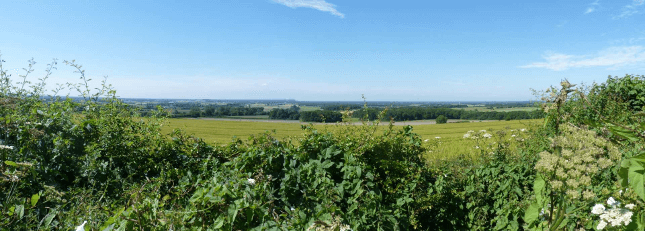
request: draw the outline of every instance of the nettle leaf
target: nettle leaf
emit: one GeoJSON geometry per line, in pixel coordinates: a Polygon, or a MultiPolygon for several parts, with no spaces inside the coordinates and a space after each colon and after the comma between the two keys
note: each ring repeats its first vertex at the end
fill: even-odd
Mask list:
{"type": "Polygon", "coordinates": [[[15,162],[11,161],[4,161],[5,164],[10,166],[17,167],[17,164],[15,162]]]}

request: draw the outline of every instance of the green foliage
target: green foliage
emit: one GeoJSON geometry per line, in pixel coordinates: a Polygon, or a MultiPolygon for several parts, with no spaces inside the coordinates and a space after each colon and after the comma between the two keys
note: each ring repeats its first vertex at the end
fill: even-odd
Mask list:
{"type": "Polygon", "coordinates": [[[301,111],[300,114],[300,120],[304,122],[321,122],[330,123],[341,122],[343,117],[341,113],[336,111],[324,110],[320,111],[301,111]]]}
{"type": "MultiPolygon", "coordinates": [[[[87,221],[86,230],[267,230],[456,230],[591,229],[602,225],[599,216],[590,213],[590,208],[610,197],[634,205],[632,223],[618,228],[643,230],[645,219],[642,207],[645,197],[645,155],[643,151],[645,124],[642,117],[641,77],[610,78],[607,83],[594,86],[591,90],[577,89],[565,81],[562,89],[551,89],[544,108],[546,115],[544,126],[533,128],[525,135],[509,128],[496,131],[470,131],[462,138],[476,144],[477,157],[473,158],[460,157],[428,164],[423,157],[440,147],[442,138],[422,141],[410,125],[396,130],[393,125],[378,128],[381,119],[394,115],[404,119],[411,110],[383,111],[367,108],[356,113],[366,122],[361,126],[337,124],[333,129],[318,130],[309,124],[298,137],[278,139],[268,132],[250,137],[246,140],[236,139],[223,146],[213,146],[178,129],[167,135],[161,132],[166,113],[160,109],[144,119],[132,108],[120,101],[105,80],[97,92],[90,91],[87,79],[81,66],[73,62],[64,62],[80,75],[82,83],[67,85],[82,96],[80,100],[44,94],[45,83],[57,62],[50,64],[39,83],[31,84],[27,78],[36,62],[30,61],[20,82],[14,82],[0,65],[0,227],[10,230],[70,230],[87,221]]],[[[297,107],[285,110],[272,110],[273,116],[297,115],[301,120],[321,122],[341,121],[342,113],[326,111],[299,112],[297,107]]],[[[453,117],[452,111],[442,111],[435,115],[443,121],[453,117]]],[[[206,115],[215,115],[220,107],[203,110],[206,115]]]]}
{"type": "MultiPolygon", "coordinates": [[[[0,225],[9,229],[72,229],[87,220],[86,227],[103,230],[162,229],[293,229],[299,230],[333,224],[337,227],[350,227],[359,230],[427,229],[433,227],[424,216],[431,207],[429,198],[432,175],[422,159],[425,149],[419,136],[413,133],[411,126],[395,131],[392,126],[379,133],[376,126],[345,126],[333,132],[321,132],[305,126],[304,135],[296,146],[290,140],[280,141],[267,134],[252,137],[246,142],[237,140],[224,147],[214,147],[176,130],[170,137],[160,134],[164,119],[161,111],[149,118],[141,119],[132,108],[121,102],[105,82],[97,93],[90,92],[82,67],[72,62],[65,62],[81,75],[82,85],[70,85],[84,97],[81,101],[53,96],[44,101],[41,90],[29,92],[11,85],[9,76],[2,72],[0,116],[2,175],[0,186],[0,225]]],[[[340,113],[325,115],[325,120],[334,120],[340,113]]]]}
{"type": "Polygon", "coordinates": [[[448,121],[447,117],[446,117],[443,115],[439,115],[436,119],[436,123],[438,124],[442,124],[447,123],[447,119],[448,121]]]}

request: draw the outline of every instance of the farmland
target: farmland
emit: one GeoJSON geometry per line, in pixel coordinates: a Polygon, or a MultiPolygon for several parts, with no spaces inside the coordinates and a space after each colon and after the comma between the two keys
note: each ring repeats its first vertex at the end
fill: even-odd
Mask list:
{"type": "MultiPolygon", "coordinates": [[[[188,134],[201,138],[210,143],[221,144],[225,144],[231,141],[235,137],[244,140],[251,135],[256,135],[267,131],[271,132],[275,131],[274,136],[280,139],[291,137],[296,139],[302,135],[301,123],[272,122],[250,121],[232,121],[212,120],[190,119],[169,119],[167,125],[162,128],[162,133],[168,133],[175,129],[182,129],[188,134]]],[[[449,158],[461,154],[471,155],[479,151],[473,148],[476,146],[475,141],[461,138],[467,131],[472,130],[476,131],[485,130],[492,132],[500,130],[514,130],[524,128],[528,128],[540,122],[540,120],[521,120],[517,121],[502,121],[463,123],[431,124],[413,125],[413,131],[421,136],[423,140],[429,140],[424,144],[435,147],[431,151],[426,154],[427,159],[432,160],[449,158]]],[[[355,126],[353,125],[318,125],[313,126],[319,130],[337,131],[338,126],[355,126]]],[[[405,123],[395,123],[395,129],[401,129],[405,123]]]]}

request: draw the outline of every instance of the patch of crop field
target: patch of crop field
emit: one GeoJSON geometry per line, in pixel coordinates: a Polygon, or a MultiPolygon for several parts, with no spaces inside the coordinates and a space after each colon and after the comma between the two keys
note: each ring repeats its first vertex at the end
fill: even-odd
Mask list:
{"type": "Polygon", "coordinates": [[[269,111],[273,109],[287,109],[291,108],[294,104],[282,104],[284,105],[268,106],[264,106],[264,111],[269,111]]]}
{"type": "Polygon", "coordinates": [[[267,105],[268,104],[259,103],[255,103],[253,104],[249,104],[249,107],[266,107],[267,105]]]}
{"type": "Polygon", "coordinates": [[[488,112],[493,111],[502,112],[521,111],[532,111],[540,109],[536,107],[521,107],[503,108],[499,108],[491,109],[484,107],[472,107],[470,106],[466,108],[455,108],[456,110],[463,109],[468,111],[472,111],[476,110],[482,112],[488,112]]]}
{"type": "Polygon", "coordinates": [[[248,116],[228,116],[224,118],[235,119],[241,119],[258,120],[268,120],[269,118],[269,116],[267,115],[252,115],[248,116]]]}
{"type": "Polygon", "coordinates": [[[322,108],[315,106],[300,106],[300,111],[312,111],[319,110],[322,108]]]}
{"type": "Polygon", "coordinates": [[[202,119],[168,119],[168,124],[162,128],[162,133],[169,133],[174,129],[178,128],[183,130],[188,134],[204,139],[205,141],[219,145],[228,143],[232,140],[234,136],[244,140],[250,136],[262,133],[269,131],[276,130],[275,137],[279,138],[292,137],[302,134],[301,123],[278,123],[264,122],[242,121],[200,120],[202,119]]]}
{"type": "Polygon", "coordinates": [[[489,152],[490,145],[494,142],[498,142],[502,139],[506,140],[511,139],[515,142],[521,142],[521,138],[525,138],[526,132],[521,132],[521,129],[528,129],[541,123],[542,120],[515,120],[513,121],[503,121],[472,123],[453,123],[443,124],[421,125],[413,126],[413,131],[421,136],[432,149],[426,155],[427,160],[433,160],[450,159],[462,154],[468,157],[475,157],[483,152],[489,152]],[[476,139],[464,138],[464,134],[471,130],[477,132],[483,130],[494,136],[489,139],[476,139]],[[504,137],[499,136],[498,131],[506,131],[504,137]]]}
{"type": "MultiPolygon", "coordinates": [[[[518,129],[527,128],[539,124],[541,120],[516,120],[514,121],[503,121],[472,123],[458,123],[414,125],[413,132],[419,134],[423,140],[428,140],[423,143],[431,149],[425,156],[430,161],[453,158],[462,154],[468,157],[474,157],[483,151],[487,150],[488,145],[498,139],[523,138],[518,129]],[[494,137],[490,139],[475,140],[462,138],[470,130],[478,131],[485,130],[490,134],[497,135],[496,131],[505,130],[509,131],[505,137],[494,137]],[[511,133],[516,134],[516,137],[511,137],[511,133]],[[480,146],[479,150],[475,146],[480,146]]],[[[202,138],[206,141],[218,145],[227,144],[235,136],[245,141],[249,136],[275,130],[273,136],[278,138],[295,137],[301,136],[303,132],[300,123],[284,123],[241,121],[229,121],[186,119],[168,119],[168,126],[164,126],[161,132],[168,133],[173,129],[180,128],[192,135],[202,138]]],[[[314,125],[316,129],[334,132],[341,126],[362,126],[360,125],[314,125]]],[[[395,123],[394,129],[403,129],[403,123],[395,123]]],[[[388,126],[380,126],[380,130],[386,129],[388,126]]]]}

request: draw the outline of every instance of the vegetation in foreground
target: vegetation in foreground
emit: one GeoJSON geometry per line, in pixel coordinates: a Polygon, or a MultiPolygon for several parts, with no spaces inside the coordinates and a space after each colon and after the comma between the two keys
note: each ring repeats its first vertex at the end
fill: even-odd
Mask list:
{"type": "MultiPolygon", "coordinates": [[[[546,92],[544,110],[547,115],[543,126],[531,128],[522,139],[513,130],[467,131],[461,138],[478,142],[479,155],[475,158],[457,158],[427,164],[423,155],[432,149],[411,127],[379,129],[377,125],[343,126],[334,131],[320,131],[310,126],[302,126],[304,133],[296,142],[292,139],[277,139],[267,132],[244,140],[236,140],[224,146],[212,146],[179,130],[173,132],[170,139],[160,131],[164,121],[162,109],[145,121],[133,109],[116,98],[115,92],[106,85],[93,94],[85,84],[72,85],[87,99],[78,103],[58,96],[45,102],[42,97],[47,75],[40,83],[30,84],[26,80],[33,67],[31,62],[27,73],[15,84],[0,65],[0,154],[2,158],[0,185],[0,228],[12,230],[28,230],[73,229],[79,226],[86,230],[345,230],[452,230],[597,229],[642,230],[645,224],[643,211],[645,155],[642,150],[645,127],[641,112],[645,102],[645,80],[638,75],[613,78],[586,91],[575,89],[567,82],[546,92]]],[[[72,62],[64,62],[79,71],[84,84],[86,79],[82,67],[72,62]]],[[[56,62],[46,69],[49,76],[56,62]]]]}

